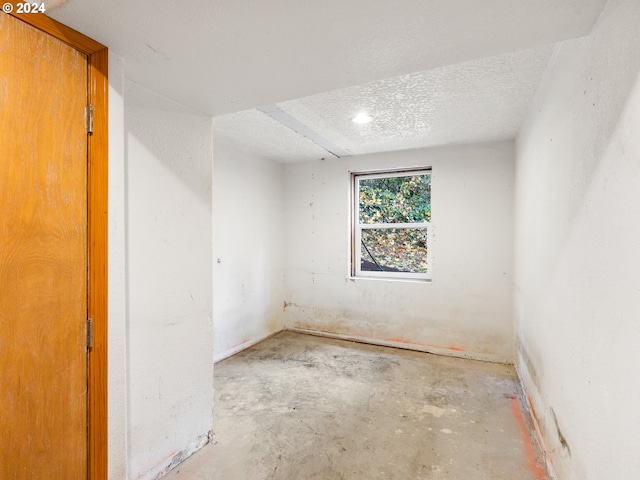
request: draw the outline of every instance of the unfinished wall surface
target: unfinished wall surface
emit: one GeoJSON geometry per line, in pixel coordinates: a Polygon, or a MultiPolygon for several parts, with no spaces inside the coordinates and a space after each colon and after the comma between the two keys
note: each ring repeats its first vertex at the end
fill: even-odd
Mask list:
{"type": "Polygon", "coordinates": [[[213,383],[212,342],[211,189],[212,142],[210,118],[183,112],[177,107],[129,82],[125,82],[126,174],[127,221],[128,373],[128,477],[132,479],[151,479],[207,442],[212,425],[213,383]]]}
{"type": "Polygon", "coordinates": [[[640,364],[637,353],[640,335],[640,171],[640,3],[636,0],[610,0],[589,37],[564,43],[556,52],[517,140],[516,192],[515,303],[519,339],[518,370],[535,411],[547,447],[560,480],[632,480],[640,477],[640,457],[636,451],[640,441],[640,416],[637,405],[640,394],[640,364]]]}
{"type": "Polygon", "coordinates": [[[284,214],[282,184],[282,165],[266,159],[253,156],[218,138],[214,135],[213,174],[213,278],[214,358],[217,362],[283,328],[283,292],[284,214]]]}
{"type": "Polygon", "coordinates": [[[513,187],[514,148],[512,141],[404,151],[285,165],[286,242],[285,323],[287,327],[362,338],[382,344],[399,345],[433,352],[506,362],[513,361],[512,295],[513,187]],[[349,206],[350,172],[415,166],[432,166],[433,273],[431,282],[396,281],[349,278],[349,206]]]}

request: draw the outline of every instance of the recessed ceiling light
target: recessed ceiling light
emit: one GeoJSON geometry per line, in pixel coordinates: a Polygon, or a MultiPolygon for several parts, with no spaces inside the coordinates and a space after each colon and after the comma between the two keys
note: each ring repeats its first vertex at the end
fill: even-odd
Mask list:
{"type": "Polygon", "coordinates": [[[373,119],[372,116],[365,112],[360,112],[355,116],[350,119],[355,123],[362,124],[370,123],[373,119]]]}

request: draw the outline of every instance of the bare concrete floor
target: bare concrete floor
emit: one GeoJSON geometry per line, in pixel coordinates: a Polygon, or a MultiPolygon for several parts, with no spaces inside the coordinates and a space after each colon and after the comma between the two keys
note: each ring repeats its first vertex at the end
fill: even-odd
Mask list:
{"type": "Polygon", "coordinates": [[[168,474],[165,478],[187,480],[365,479],[534,480],[547,479],[537,451],[530,441],[517,399],[517,383],[513,368],[506,366],[291,333],[283,332],[215,366],[215,426],[213,442],[168,474]]]}

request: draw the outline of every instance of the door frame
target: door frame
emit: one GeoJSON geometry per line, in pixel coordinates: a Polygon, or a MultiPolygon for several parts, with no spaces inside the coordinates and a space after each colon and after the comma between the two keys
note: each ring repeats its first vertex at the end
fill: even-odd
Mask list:
{"type": "Polygon", "coordinates": [[[88,351],[88,478],[92,480],[106,480],[108,459],[107,374],[107,299],[108,195],[108,51],[107,47],[64,25],[42,14],[15,14],[15,8],[11,15],[56,38],[87,55],[88,61],[88,100],[93,106],[93,133],[88,135],[88,190],[87,194],[88,244],[88,285],[87,300],[88,315],[93,321],[93,345],[88,351]]]}

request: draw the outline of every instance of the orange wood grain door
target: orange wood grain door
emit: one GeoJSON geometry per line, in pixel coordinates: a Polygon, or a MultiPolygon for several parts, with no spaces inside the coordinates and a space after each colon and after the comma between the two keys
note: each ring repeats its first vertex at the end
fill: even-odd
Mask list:
{"type": "Polygon", "coordinates": [[[87,478],[87,360],[86,327],[87,305],[87,149],[86,112],[88,93],[88,75],[87,56],[57,39],[9,15],[0,14],[0,479],[60,479],[71,480],[87,478]]]}

